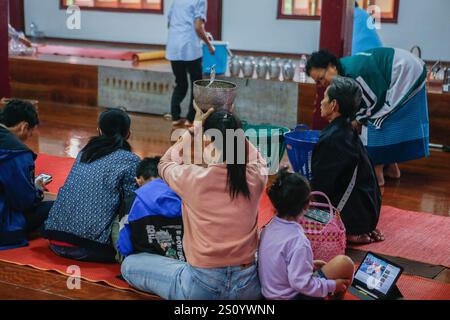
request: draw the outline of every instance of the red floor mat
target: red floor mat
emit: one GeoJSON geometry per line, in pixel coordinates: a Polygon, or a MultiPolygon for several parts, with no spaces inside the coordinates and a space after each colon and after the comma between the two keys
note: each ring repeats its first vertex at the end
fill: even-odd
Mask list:
{"type": "Polygon", "coordinates": [[[450,217],[438,216],[427,213],[407,211],[387,206],[383,206],[378,227],[385,233],[386,241],[362,246],[351,246],[354,248],[361,250],[374,252],[392,256],[396,256],[435,265],[441,265],[450,268],[450,217]]]}
{"type": "Polygon", "coordinates": [[[124,281],[117,278],[120,273],[120,264],[105,264],[80,262],[60,257],[56,255],[49,249],[47,240],[43,239],[38,239],[30,242],[29,246],[15,249],[0,251],[0,260],[6,262],[14,264],[30,266],[36,269],[47,271],[52,270],[68,276],[67,267],[74,265],[79,266],[81,271],[81,278],[91,282],[103,282],[113,287],[121,289],[130,289],[130,286],[124,281]]]}
{"type": "Polygon", "coordinates": [[[48,45],[43,46],[38,46],[38,53],[43,54],[55,55],[83,57],[88,58],[107,59],[114,60],[132,60],[133,56],[136,52],[125,51],[123,50],[101,49],[92,48],[74,47],[68,46],[48,45]]]}
{"type": "MultiPolygon", "coordinates": [[[[87,263],[79,262],[59,257],[52,253],[48,247],[48,242],[43,239],[39,239],[30,242],[30,246],[11,250],[0,251],[0,261],[20,265],[30,266],[36,269],[47,271],[51,270],[68,276],[67,268],[72,265],[76,265],[80,267],[81,273],[81,278],[91,282],[102,282],[118,289],[132,290],[126,282],[116,278],[120,273],[120,268],[119,264],[107,264],[87,263]]],[[[406,300],[450,300],[450,285],[437,282],[419,277],[403,275],[399,280],[398,285],[406,300]]],[[[359,299],[348,293],[344,300],[357,300],[359,299]]]]}
{"type": "MultiPolygon", "coordinates": [[[[350,246],[353,248],[366,251],[370,251],[382,254],[399,257],[435,265],[441,265],[446,267],[450,267],[450,247],[448,239],[450,239],[450,217],[439,216],[426,213],[407,211],[388,206],[383,206],[378,227],[385,233],[386,241],[362,246],[350,246]]],[[[267,195],[264,194],[259,207],[259,226],[261,227],[270,221],[274,214],[274,210],[267,195]]]]}
{"type": "MultiPolygon", "coordinates": [[[[447,241],[442,240],[450,238],[450,218],[423,213],[417,213],[389,207],[383,207],[379,226],[385,232],[387,241],[360,247],[357,249],[368,250],[392,256],[398,256],[413,260],[421,261],[437,265],[450,266],[450,248],[447,241]]],[[[21,264],[32,265],[38,269],[53,270],[64,273],[68,265],[72,265],[73,261],[57,257],[50,252],[44,240],[36,240],[30,247],[0,252],[0,260],[21,264]],[[30,250],[31,252],[17,254],[15,250],[30,250]]],[[[450,286],[422,278],[403,275],[399,281],[399,287],[407,299],[450,299],[450,286]]],[[[74,159],[40,154],[36,163],[36,173],[49,173],[54,177],[54,181],[48,186],[49,191],[56,193],[63,184],[73,164],[74,159]]],[[[127,288],[128,284],[115,278],[119,273],[119,265],[109,265],[86,264],[81,270],[85,270],[83,278],[90,281],[103,281],[119,288],[127,288]]],[[[258,224],[260,228],[270,221],[274,214],[274,210],[268,197],[264,194],[260,203],[258,224]]],[[[347,295],[347,299],[356,299],[350,295],[347,295]]]]}
{"type": "Polygon", "coordinates": [[[47,188],[50,193],[57,194],[59,190],[64,184],[66,179],[69,174],[75,160],[74,158],[61,157],[53,156],[45,154],[39,154],[37,159],[35,163],[36,170],[35,175],[37,176],[40,174],[44,173],[52,175],[53,179],[51,183],[47,185],[47,188]]]}

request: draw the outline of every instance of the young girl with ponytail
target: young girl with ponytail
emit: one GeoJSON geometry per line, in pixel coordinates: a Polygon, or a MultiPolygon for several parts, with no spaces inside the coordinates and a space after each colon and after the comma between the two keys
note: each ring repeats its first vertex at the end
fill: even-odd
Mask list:
{"type": "Polygon", "coordinates": [[[116,253],[111,242],[111,229],[113,221],[117,215],[124,199],[131,195],[137,187],[135,180],[135,173],[140,160],[138,156],[131,152],[131,147],[127,140],[129,139],[131,120],[123,110],[113,109],[103,112],[100,116],[98,122],[98,136],[92,138],[79,154],[64,185],[60,190],[54,205],[45,224],[45,233],[50,242],[50,247],[55,254],[68,258],[82,261],[101,262],[114,262],[116,253]]]}
{"type": "Polygon", "coordinates": [[[348,256],[338,256],[327,263],[319,260],[313,260],[313,254],[310,243],[301,225],[297,222],[299,218],[309,206],[311,189],[307,180],[298,173],[290,173],[285,169],[281,169],[276,180],[268,190],[268,196],[278,213],[263,230],[261,236],[259,250],[259,259],[258,264],[263,296],[267,299],[280,300],[308,300],[318,298],[324,298],[331,294],[342,296],[351,284],[354,270],[354,264],[348,256]]]}

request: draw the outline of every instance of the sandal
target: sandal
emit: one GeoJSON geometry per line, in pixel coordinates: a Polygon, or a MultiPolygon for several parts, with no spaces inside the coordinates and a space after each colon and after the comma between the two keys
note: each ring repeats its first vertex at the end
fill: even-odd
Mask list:
{"type": "Polygon", "coordinates": [[[361,235],[347,235],[347,242],[353,244],[369,244],[373,242],[373,241],[372,237],[368,234],[363,234],[361,235]]]}
{"type": "Polygon", "coordinates": [[[376,229],[369,233],[369,235],[374,242],[381,242],[385,240],[384,234],[380,231],[380,230],[376,229]]]}

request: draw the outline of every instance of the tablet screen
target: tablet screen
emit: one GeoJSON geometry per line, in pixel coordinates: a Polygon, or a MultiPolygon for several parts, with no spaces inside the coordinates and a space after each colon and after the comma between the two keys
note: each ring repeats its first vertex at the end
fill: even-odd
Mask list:
{"type": "Polygon", "coordinates": [[[366,257],[362,263],[355,276],[355,279],[366,285],[367,288],[372,291],[374,290],[386,295],[389,291],[396,280],[398,276],[402,271],[401,268],[395,266],[369,253],[366,257]]]}

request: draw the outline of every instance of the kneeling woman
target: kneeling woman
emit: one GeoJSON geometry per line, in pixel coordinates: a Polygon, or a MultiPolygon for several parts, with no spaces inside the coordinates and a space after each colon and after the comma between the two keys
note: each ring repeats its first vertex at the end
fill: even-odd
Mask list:
{"type": "MultiPolygon", "coordinates": [[[[234,161],[229,161],[225,152],[231,149],[223,147],[233,143],[228,134],[242,128],[242,124],[236,116],[226,111],[217,111],[209,115],[210,111],[204,115],[197,107],[196,124],[204,122],[205,135],[208,136],[208,128],[222,136],[223,144],[218,143],[219,139],[212,142],[215,150],[222,154],[226,162],[211,161],[206,165],[186,164],[176,158],[184,144],[180,141],[167,151],[160,161],[159,170],[161,178],[181,197],[184,229],[184,237],[183,242],[187,263],[157,255],[145,253],[129,256],[122,263],[122,273],[127,282],[138,289],[156,294],[165,299],[185,300],[244,299],[258,299],[261,295],[255,260],[258,239],[257,224],[257,213],[258,205],[267,181],[266,164],[257,151],[245,138],[242,149],[234,146],[234,161]],[[237,163],[235,158],[244,154],[248,160],[237,163]]],[[[189,133],[180,140],[189,139],[189,133]]]]}
{"type": "Polygon", "coordinates": [[[361,138],[374,165],[379,185],[383,186],[385,182],[384,176],[395,178],[400,178],[401,173],[397,163],[418,159],[429,156],[429,123],[426,84],[427,69],[425,63],[409,52],[401,49],[387,48],[376,48],[357,54],[359,55],[338,59],[332,54],[325,50],[313,53],[307,64],[307,72],[317,83],[326,86],[337,75],[349,77],[357,81],[363,92],[363,98],[354,116],[353,126],[359,130],[361,138]]]}
{"type": "Polygon", "coordinates": [[[103,112],[100,116],[98,124],[99,136],[92,138],[79,154],[65,184],[60,190],[56,201],[45,225],[45,233],[50,242],[50,247],[57,255],[82,261],[101,262],[114,262],[116,254],[111,242],[111,230],[113,221],[117,214],[124,198],[132,195],[137,186],[135,180],[135,172],[140,161],[139,157],[131,152],[131,147],[127,140],[130,135],[130,127],[131,121],[128,115],[120,110],[110,110],[103,112]]]}
{"type": "Polygon", "coordinates": [[[319,141],[314,149],[312,159],[312,168],[313,176],[312,185],[314,190],[321,191],[329,196],[334,206],[340,210],[347,232],[348,241],[355,243],[367,243],[384,240],[384,236],[376,228],[379,217],[381,205],[381,195],[374,169],[372,164],[356,130],[352,128],[351,120],[357,107],[361,101],[362,95],[361,90],[355,81],[349,78],[337,76],[331,82],[325,93],[325,97],[321,106],[321,116],[331,122],[321,133],[319,141]]]}

